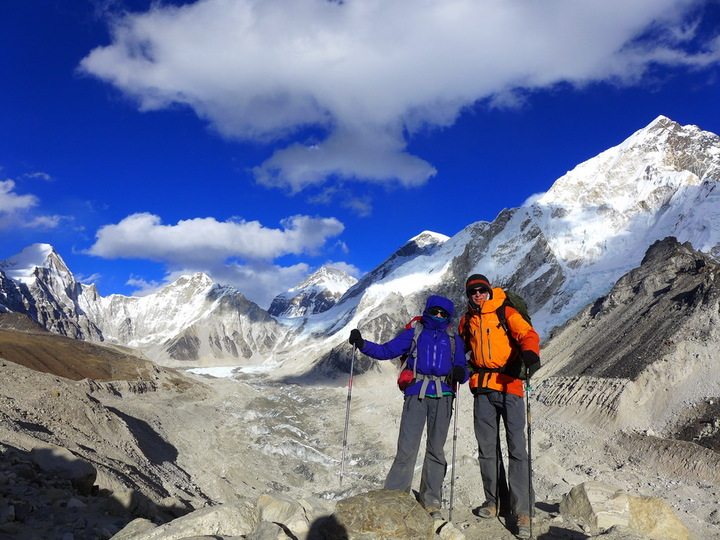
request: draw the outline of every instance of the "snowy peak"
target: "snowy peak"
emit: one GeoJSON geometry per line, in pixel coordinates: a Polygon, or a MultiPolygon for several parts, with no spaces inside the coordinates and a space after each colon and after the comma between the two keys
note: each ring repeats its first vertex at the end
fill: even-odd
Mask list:
{"type": "Polygon", "coordinates": [[[159,291],[149,296],[157,298],[161,298],[164,296],[174,296],[181,300],[190,299],[196,296],[206,296],[208,292],[214,285],[210,277],[203,273],[198,272],[191,275],[186,275],[182,276],[172,283],[164,287],[159,291]]]}
{"type": "Polygon", "coordinates": [[[24,249],[19,253],[4,260],[0,261],[0,271],[4,272],[8,278],[24,283],[32,282],[36,279],[37,269],[44,269],[59,276],[64,279],[73,276],[64,261],[51,245],[43,243],[36,243],[24,249]]]}
{"type": "Polygon", "coordinates": [[[388,260],[389,261],[397,257],[412,257],[423,254],[428,254],[435,251],[445,243],[450,238],[442,234],[430,231],[424,231],[411,239],[393,254],[388,260]]]}
{"type": "Polygon", "coordinates": [[[33,313],[33,318],[45,329],[77,339],[101,340],[101,332],[88,316],[89,311],[83,297],[94,297],[96,293],[94,287],[85,286],[77,282],[64,261],[49,244],[39,243],[25,248],[19,253],[0,262],[0,311],[27,313],[33,313]]]}
{"type": "Polygon", "coordinates": [[[268,312],[271,316],[292,318],[321,313],[333,307],[342,296],[357,280],[342,270],[335,268],[324,266],[309,276],[301,283],[288,291],[277,296],[272,302],[268,312]]]}
{"type": "Polygon", "coordinates": [[[372,271],[364,275],[356,284],[352,286],[338,303],[343,303],[362,294],[373,284],[383,280],[397,269],[406,264],[420,257],[430,257],[443,247],[450,238],[437,232],[425,231],[412,238],[372,271]]]}
{"type": "Polygon", "coordinates": [[[595,262],[610,251],[618,253],[639,250],[664,236],[676,236],[681,242],[690,241],[698,249],[708,252],[714,251],[718,230],[716,220],[718,195],[715,189],[720,178],[720,137],[691,125],[683,127],[662,115],[645,128],[638,131],[618,145],[581,164],[556,181],[549,191],[530,201],[526,207],[536,218],[544,214],[542,227],[555,253],[568,264],[585,264],[595,262]]]}
{"type": "Polygon", "coordinates": [[[419,248],[423,248],[427,246],[437,246],[442,244],[449,240],[449,237],[445,235],[431,231],[423,231],[423,232],[411,239],[407,244],[413,244],[419,248]]]}
{"type": "Polygon", "coordinates": [[[658,211],[667,202],[669,194],[682,187],[697,186],[707,180],[717,182],[720,177],[720,137],[712,133],[702,131],[696,126],[682,126],[661,115],[646,127],[636,132],[620,144],[581,164],[556,181],[550,190],[534,201],[539,204],[549,206],[561,206],[567,208],[601,208],[623,213],[628,212],[632,214],[648,210],[658,211]]]}
{"type": "Polygon", "coordinates": [[[352,285],[358,281],[345,272],[339,269],[331,267],[324,266],[309,276],[300,284],[290,291],[295,291],[315,287],[319,289],[325,289],[335,293],[339,292],[341,294],[345,292],[352,285]]]}

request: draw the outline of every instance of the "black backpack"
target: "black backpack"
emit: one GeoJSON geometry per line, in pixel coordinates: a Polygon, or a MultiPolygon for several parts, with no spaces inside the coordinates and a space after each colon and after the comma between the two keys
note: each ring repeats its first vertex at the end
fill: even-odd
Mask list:
{"type": "Polygon", "coordinates": [[[539,356],[536,362],[527,367],[522,360],[520,346],[514,338],[508,327],[506,312],[507,307],[512,307],[531,325],[531,318],[528,312],[527,305],[523,298],[514,292],[505,290],[506,298],[503,303],[496,311],[499,321],[515,351],[515,355],[511,358],[501,372],[518,379],[524,380],[533,375],[541,366],[539,356]]]}

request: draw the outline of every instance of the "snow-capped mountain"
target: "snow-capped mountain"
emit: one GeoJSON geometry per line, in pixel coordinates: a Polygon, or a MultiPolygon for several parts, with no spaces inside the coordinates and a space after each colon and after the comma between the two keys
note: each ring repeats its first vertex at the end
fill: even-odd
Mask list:
{"type": "Polygon", "coordinates": [[[213,365],[231,363],[239,365],[264,359],[285,336],[287,330],[255,304],[249,301],[237,289],[215,285],[206,274],[199,273],[181,278],[157,292],[144,297],[128,297],[120,295],[100,296],[95,288],[78,283],[62,259],[49,244],[34,244],[16,255],[0,262],[0,311],[26,313],[50,331],[78,339],[107,342],[136,348],[160,363],[188,362],[213,365]]]}
{"type": "Polygon", "coordinates": [[[275,317],[284,317],[291,318],[320,313],[326,311],[334,305],[350,287],[356,283],[356,279],[340,269],[323,266],[296,286],[274,298],[268,310],[269,314],[275,317]]]}
{"type": "Polygon", "coordinates": [[[257,305],[246,299],[236,288],[217,285],[205,274],[197,273],[190,276],[184,276],[156,293],[141,298],[112,295],[103,299],[97,316],[103,321],[101,326],[106,336],[112,336],[113,341],[139,348],[152,358],[160,358],[169,361],[192,362],[206,364],[222,364],[231,363],[239,365],[256,362],[266,357],[285,336],[285,329],[257,305]]]}
{"type": "Polygon", "coordinates": [[[276,320],[232,288],[213,285],[205,275],[188,276],[147,298],[99,297],[94,288],[78,284],[50,246],[38,246],[0,263],[0,309],[28,313],[49,330],[84,339],[102,339],[143,348],[154,360],[169,361],[242,363],[242,359],[284,363],[289,372],[343,369],[348,361],[346,341],[349,330],[358,326],[373,342],[389,339],[413,316],[420,312],[428,294],[441,294],[455,301],[457,321],[465,305],[463,285],[468,274],[483,273],[496,285],[509,288],[526,298],[536,327],[543,337],[609,290],[621,276],[639,266],[649,245],[670,235],[717,260],[720,255],[720,191],[716,189],[720,175],[720,138],[695,126],[681,126],[662,116],[614,147],[583,163],[557,180],[549,191],[527,201],[522,207],[502,211],[493,222],[475,222],[450,238],[430,232],[421,232],[347,290],[329,309],[319,307],[324,293],[310,278],[296,288],[297,295],[282,294],[273,313],[284,314],[276,320]],[[291,309],[295,296],[302,297],[291,309]]]}
{"type": "Polygon", "coordinates": [[[0,312],[12,312],[27,313],[43,327],[50,331],[73,338],[94,341],[102,341],[102,332],[88,312],[88,308],[97,304],[100,298],[94,286],[88,286],[78,283],[62,259],[49,244],[33,244],[18,254],[0,262],[0,312]]]}

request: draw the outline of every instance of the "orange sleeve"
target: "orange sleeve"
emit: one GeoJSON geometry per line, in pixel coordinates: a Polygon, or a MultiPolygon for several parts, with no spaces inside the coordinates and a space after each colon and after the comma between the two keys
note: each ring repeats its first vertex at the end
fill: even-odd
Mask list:
{"type": "Polygon", "coordinates": [[[535,352],[539,357],[540,351],[540,340],[539,336],[532,326],[513,308],[508,308],[507,314],[508,327],[513,337],[520,346],[521,350],[527,350],[535,352]]]}

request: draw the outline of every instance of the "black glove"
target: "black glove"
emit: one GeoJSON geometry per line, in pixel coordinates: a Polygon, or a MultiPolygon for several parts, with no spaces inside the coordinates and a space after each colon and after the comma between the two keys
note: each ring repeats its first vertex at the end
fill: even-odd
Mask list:
{"type": "Polygon", "coordinates": [[[349,343],[359,349],[362,349],[366,343],[363,339],[359,330],[358,329],[354,329],[350,331],[349,343]]]}
{"type": "Polygon", "coordinates": [[[450,374],[450,381],[451,385],[462,384],[465,378],[465,370],[460,366],[454,366],[450,374]]]}
{"type": "Polygon", "coordinates": [[[539,356],[535,352],[528,350],[523,350],[521,353],[522,360],[527,369],[531,367],[530,366],[535,364],[539,364],[540,360],[539,356]]]}

